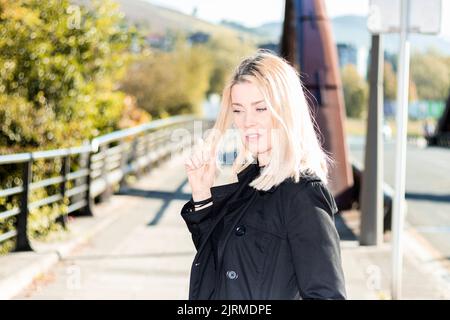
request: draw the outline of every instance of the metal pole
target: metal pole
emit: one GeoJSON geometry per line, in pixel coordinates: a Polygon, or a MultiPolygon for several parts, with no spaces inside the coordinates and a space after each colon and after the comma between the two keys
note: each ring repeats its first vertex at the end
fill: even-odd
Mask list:
{"type": "Polygon", "coordinates": [[[395,182],[395,195],[393,204],[392,227],[392,284],[391,282],[392,299],[401,299],[402,281],[402,267],[403,261],[402,252],[403,246],[402,241],[405,213],[405,176],[406,154],[406,147],[408,112],[409,63],[409,57],[410,49],[408,37],[409,7],[409,0],[401,0],[400,43],[400,49],[398,61],[398,76],[397,99],[396,122],[397,126],[396,143],[395,182]]]}
{"type": "Polygon", "coordinates": [[[361,200],[361,222],[360,245],[381,245],[383,242],[383,220],[384,216],[383,203],[383,138],[382,134],[383,104],[383,71],[384,61],[382,40],[382,36],[378,34],[373,34],[372,39],[370,79],[370,92],[365,151],[365,162],[362,181],[361,200]]]}

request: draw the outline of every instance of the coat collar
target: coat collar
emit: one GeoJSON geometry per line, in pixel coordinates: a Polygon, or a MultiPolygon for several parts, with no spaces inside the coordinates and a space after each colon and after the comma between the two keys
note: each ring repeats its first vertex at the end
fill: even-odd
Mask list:
{"type": "MultiPolygon", "coordinates": [[[[254,178],[258,175],[262,169],[259,165],[259,164],[258,160],[256,163],[252,163],[249,165],[247,167],[237,174],[237,176],[239,183],[244,183],[248,184],[254,178]]],[[[258,191],[259,194],[269,193],[273,193],[276,190],[277,186],[272,186],[270,189],[265,191],[259,190],[258,191]]]]}
{"type": "Polygon", "coordinates": [[[250,183],[249,178],[254,177],[258,173],[258,169],[256,164],[250,164],[245,168],[237,174],[238,182],[231,183],[226,185],[214,186],[210,189],[212,194],[213,198],[220,198],[225,196],[237,190],[241,184],[246,183],[250,183]]]}
{"type": "MultiPolygon", "coordinates": [[[[261,170],[258,160],[256,163],[252,163],[250,164],[237,174],[238,182],[233,183],[219,186],[215,186],[211,188],[211,193],[213,197],[222,197],[232,192],[237,190],[240,184],[244,183],[248,184],[251,180],[250,179],[254,178],[258,175],[261,170]]],[[[276,190],[278,186],[273,186],[268,190],[264,191],[262,190],[258,190],[258,194],[262,195],[266,193],[272,193],[276,190]]]]}
{"type": "MultiPolygon", "coordinates": [[[[245,183],[247,184],[260,173],[261,169],[257,160],[256,163],[252,163],[250,164],[237,174],[238,182],[226,185],[211,188],[211,191],[214,196],[214,192],[217,196],[221,196],[224,193],[235,191],[239,186],[239,184],[245,183]],[[216,190],[212,189],[216,188],[216,190]]],[[[315,174],[311,172],[307,171],[302,171],[300,179],[304,182],[321,182],[322,180],[315,174]]],[[[265,191],[261,190],[257,190],[260,195],[264,195],[266,193],[272,193],[278,188],[278,184],[265,191]]]]}
{"type": "Polygon", "coordinates": [[[250,163],[252,164],[250,164],[237,174],[237,177],[239,182],[243,182],[243,180],[247,178],[251,175],[256,175],[259,171],[259,169],[258,164],[250,163]]]}
{"type": "MultiPolygon", "coordinates": [[[[260,172],[263,169],[259,166],[259,162],[257,159],[256,163],[252,163],[238,174],[238,181],[240,182],[245,181],[247,177],[251,176],[253,178],[257,176],[260,172]]],[[[276,190],[277,186],[272,186],[271,188],[265,191],[261,190],[258,190],[258,193],[261,194],[268,193],[272,193],[276,190]]],[[[250,182],[249,180],[247,183],[250,182]]]]}

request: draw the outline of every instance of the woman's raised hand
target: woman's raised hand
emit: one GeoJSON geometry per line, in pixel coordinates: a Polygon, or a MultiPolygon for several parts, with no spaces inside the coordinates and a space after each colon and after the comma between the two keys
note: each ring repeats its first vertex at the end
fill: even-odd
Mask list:
{"type": "Polygon", "coordinates": [[[216,168],[216,161],[215,150],[208,144],[204,143],[203,139],[199,139],[198,144],[194,145],[193,151],[190,156],[186,158],[185,163],[186,172],[187,174],[189,183],[191,187],[193,200],[198,201],[211,197],[210,189],[214,183],[216,168]]]}

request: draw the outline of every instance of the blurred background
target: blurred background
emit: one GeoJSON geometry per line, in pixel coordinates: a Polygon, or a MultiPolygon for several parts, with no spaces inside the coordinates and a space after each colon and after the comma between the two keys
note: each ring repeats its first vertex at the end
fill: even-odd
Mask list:
{"type": "MultiPolygon", "coordinates": [[[[0,298],[81,299],[102,298],[187,299],[190,266],[195,252],[188,232],[178,213],[190,194],[180,155],[211,127],[219,109],[221,90],[239,60],[261,48],[271,50],[292,62],[304,78],[310,103],[317,112],[325,146],[341,163],[333,174],[332,190],[341,210],[336,220],[341,239],[349,299],[391,299],[391,226],[395,163],[396,110],[399,37],[395,32],[383,35],[381,75],[381,125],[374,130],[382,135],[382,190],[383,203],[375,214],[382,223],[381,240],[364,244],[364,233],[378,229],[362,230],[361,184],[369,130],[371,50],[374,41],[367,25],[370,4],[368,0],[287,1],[125,0],[72,1],[66,0],[0,0],[0,298]],[[319,42],[308,41],[308,22],[319,20],[310,30],[320,33],[319,42]],[[323,57],[318,66],[305,54],[323,57]],[[297,21],[296,30],[289,29],[290,21],[297,21]]],[[[403,297],[411,299],[448,299],[450,295],[450,18],[450,1],[443,0],[440,9],[442,21],[439,33],[431,35],[412,33],[410,37],[411,49],[407,135],[406,186],[407,215],[405,224],[403,274],[403,297]]],[[[233,149],[222,153],[224,160],[233,149]]]]}

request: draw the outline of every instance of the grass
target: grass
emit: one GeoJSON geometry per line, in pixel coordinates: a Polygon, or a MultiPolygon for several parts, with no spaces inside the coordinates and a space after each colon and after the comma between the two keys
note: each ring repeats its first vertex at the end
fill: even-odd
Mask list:
{"type": "MultiPolygon", "coordinates": [[[[347,118],[345,125],[345,131],[346,135],[362,136],[366,136],[366,119],[347,118]]],[[[407,133],[407,137],[418,137],[423,135],[423,130],[422,128],[423,124],[423,120],[412,120],[408,120],[407,133]]],[[[396,128],[395,119],[390,119],[385,122],[391,127],[392,131],[392,136],[394,137],[396,133],[396,128]]]]}

